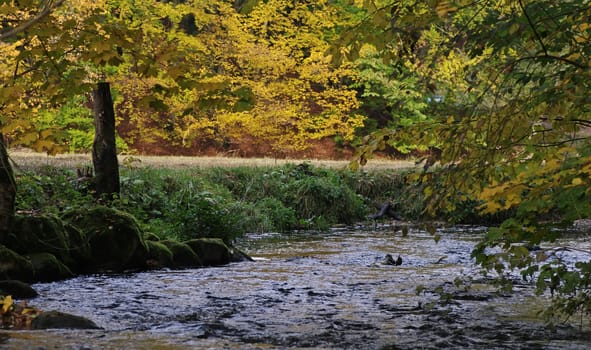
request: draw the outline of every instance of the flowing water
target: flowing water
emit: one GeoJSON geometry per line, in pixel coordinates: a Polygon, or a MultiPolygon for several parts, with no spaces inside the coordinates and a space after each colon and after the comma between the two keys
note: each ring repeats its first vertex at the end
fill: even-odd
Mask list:
{"type": "MultiPolygon", "coordinates": [[[[534,296],[531,286],[521,285],[511,294],[498,294],[484,282],[469,256],[483,229],[463,227],[440,231],[441,239],[437,244],[427,232],[412,228],[405,236],[396,226],[335,228],[327,233],[250,234],[237,244],[255,258],[255,262],[234,263],[223,267],[182,270],[165,270],[119,275],[92,275],[60,282],[34,285],[41,296],[30,303],[44,310],[53,309],[87,317],[95,321],[103,330],[6,331],[0,334],[0,348],[5,349],[385,349],[531,349],[591,349],[590,329],[566,325],[550,330],[535,315],[545,303],[545,299],[534,296]],[[456,277],[473,279],[471,291],[465,292],[451,284],[456,277]],[[400,266],[381,264],[386,254],[403,258],[400,266]],[[450,291],[446,300],[433,290],[450,291]],[[426,289],[417,295],[417,287],[426,289]]],[[[578,237],[575,243],[580,247],[591,246],[588,238],[578,237]]],[[[575,255],[572,260],[589,258],[575,255]]]]}

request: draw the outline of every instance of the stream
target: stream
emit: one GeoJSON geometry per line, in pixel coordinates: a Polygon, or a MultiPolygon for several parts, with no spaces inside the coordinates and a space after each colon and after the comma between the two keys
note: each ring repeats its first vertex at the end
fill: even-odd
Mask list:
{"type": "MultiPolygon", "coordinates": [[[[543,297],[535,296],[532,287],[519,283],[511,294],[498,293],[488,284],[470,258],[471,249],[485,231],[482,227],[458,227],[438,230],[442,238],[437,244],[428,232],[411,228],[407,235],[394,225],[333,228],[327,232],[249,234],[238,242],[238,246],[255,258],[256,262],[243,262],[221,267],[181,270],[161,270],[129,274],[84,276],[64,281],[34,285],[40,296],[29,303],[43,310],[57,310],[86,317],[96,322],[103,330],[0,331],[0,349],[288,349],[591,349],[591,330],[577,323],[560,325],[550,330],[536,314],[548,301],[543,297]],[[472,279],[470,292],[451,283],[457,278],[472,279]],[[403,259],[400,266],[381,264],[386,254],[403,259]],[[436,291],[438,287],[452,296],[444,302],[436,291]]],[[[588,249],[591,245],[591,237],[578,236],[565,243],[588,249]]],[[[573,253],[572,260],[590,258],[573,253]]]]}

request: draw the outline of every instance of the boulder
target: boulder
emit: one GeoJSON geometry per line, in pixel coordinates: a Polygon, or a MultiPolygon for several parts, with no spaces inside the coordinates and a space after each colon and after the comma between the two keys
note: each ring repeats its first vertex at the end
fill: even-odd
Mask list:
{"type": "Polygon", "coordinates": [[[21,281],[15,280],[0,280],[0,295],[10,295],[14,298],[19,299],[28,299],[37,297],[38,293],[28,284],[21,281]]]}
{"type": "Polygon", "coordinates": [[[159,242],[151,241],[146,241],[149,253],[148,254],[148,265],[153,268],[172,267],[173,265],[173,254],[167,246],[159,242]]]}
{"type": "Polygon", "coordinates": [[[69,268],[56,258],[53,254],[47,253],[35,253],[27,255],[33,267],[34,275],[34,280],[40,282],[49,282],[67,279],[74,277],[74,275],[69,268]]]}
{"type": "Polygon", "coordinates": [[[247,254],[241,250],[233,246],[230,246],[231,260],[231,262],[239,262],[250,261],[254,261],[254,259],[247,254]]]}
{"type": "Polygon", "coordinates": [[[87,268],[91,263],[92,259],[92,255],[89,242],[84,232],[74,225],[68,223],[64,223],[64,227],[68,238],[69,246],[69,259],[63,261],[74,273],[83,273],[92,272],[87,270],[87,268]]]}
{"type": "Polygon", "coordinates": [[[143,237],[143,233],[134,217],[122,211],[102,206],[91,208],[81,208],[64,213],[63,220],[81,230],[89,244],[91,260],[88,267],[94,271],[120,271],[137,268],[144,268],[148,255],[148,249],[143,237]]]}
{"type": "Polygon", "coordinates": [[[160,242],[165,245],[172,252],[173,258],[173,267],[177,268],[190,267],[199,267],[203,266],[202,262],[195,252],[186,244],[177,241],[171,240],[165,240],[160,242]]]}
{"type": "Polygon", "coordinates": [[[144,240],[147,241],[156,241],[156,242],[160,241],[160,238],[155,234],[151,232],[148,232],[144,233],[144,240]]]}
{"type": "Polygon", "coordinates": [[[216,238],[198,238],[183,242],[186,244],[197,254],[204,266],[215,266],[227,264],[231,261],[231,252],[228,246],[224,243],[222,239],[216,238]]]}
{"type": "Polygon", "coordinates": [[[0,244],[0,280],[10,280],[14,279],[26,282],[33,282],[33,266],[29,260],[6,247],[0,244]]]}
{"type": "Polygon", "coordinates": [[[55,311],[41,312],[36,318],[34,318],[31,324],[31,329],[35,330],[50,329],[101,329],[92,321],[83,317],[55,311]]]}
{"type": "Polygon", "coordinates": [[[47,252],[59,257],[62,260],[67,260],[69,252],[68,237],[62,221],[58,217],[50,215],[28,216],[16,215],[13,220],[10,231],[4,243],[9,248],[22,255],[32,253],[36,253],[47,252]]]}

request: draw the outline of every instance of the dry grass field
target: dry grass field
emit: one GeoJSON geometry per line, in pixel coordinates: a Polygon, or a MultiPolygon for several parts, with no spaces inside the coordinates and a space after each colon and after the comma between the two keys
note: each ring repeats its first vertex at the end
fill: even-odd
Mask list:
{"type": "MultiPolygon", "coordinates": [[[[333,168],[344,168],[348,166],[348,161],[305,159],[246,158],[220,157],[204,157],[198,156],[194,157],[178,156],[141,156],[119,155],[119,164],[137,167],[147,166],[157,168],[181,169],[186,168],[225,167],[239,167],[243,166],[262,167],[272,167],[292,163],[298,164],[303,162],[307,162],[315,166],[333,168]]],[[[21,149],[8,151],[16,170],[27,170],[47,166],[53,166],[73,168],[79,168],[92,165],[91,154],[61,154],[53,156],[21,149]]],[[[411,168],[416,166],[413,160],[398,160],[376,159],[369,161],[363,169],[368,171],[411,168]]]]}

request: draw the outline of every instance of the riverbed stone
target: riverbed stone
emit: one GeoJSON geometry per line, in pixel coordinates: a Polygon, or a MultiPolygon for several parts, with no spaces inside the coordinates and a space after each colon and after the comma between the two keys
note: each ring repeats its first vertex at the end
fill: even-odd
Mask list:
{"type": "Polygon", "coordinates": [[[171,240],[164,240],[160,242],[170,249],[173,255],[173,267],[177,268],[192,267],[199,267],[204,266],[197,254],[186,244],[177,241],[171,240]]]}
{"type": "Polygon", "coordinates": [[[169,248],[165,245],[159,242],[151,241],[145,241],[149,251],[148,256],[148,265],[153,268],[172,267],[173,263],[173,254],[169,248]]]}
{"type": "Polygon", "coordinates": [[[19,299],[29,299],[37,297],[38,295],[37,291],[28,284],[18,280],[0,280],[0,295],[10,295],[14,298],[19,299]]]}
{"type": "Polygon", "coordinates": [[[148,255],[148,248],[143,238],[143,233],[136,220],[132,215],[119,210],[102,206],[91,208],[82,208],[69,211],[62,216],[65,221],[79,228],[84,234],[89,243],[91,259],[89,269],[97,271],[120,271],[137,268],[144,268],[148,255]]]}
{"type": "Polygon", "coordinates": [[[33,319],[31,325],[31,329],[35,330],[50,329],[102,329],[93,322],[93,321],[83,317],[56,311],[46,311],[48,312],[43,312],[33,319]]]}
{"type": "Polygon", "coordinates": [[[183,242],[186,244],[195,252],[202,262],[204,266],[215,266],[227,264],[231,261],[231,252],[229,247],[224,243],[222,239],[216,238],[198,238],[183,242]]]}
{"type": "Polygon", "coordinates": [[[62,280],[74,277],[74,275],[69,268],[56,258],[53,254],[47,253],[35,253],[27,255],[33,267],[34,275],[34,280],[40,282],[49,282],[62,280]]]}
{"type": "Polygon", "coordinates": [[[3,245],[0,245],[0,280],[9,280],[13,279],[25,282],[33,282],[33,266],[29,260],[3,245]]]}

